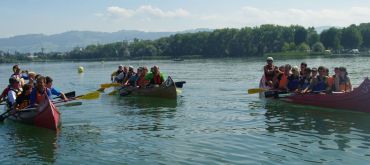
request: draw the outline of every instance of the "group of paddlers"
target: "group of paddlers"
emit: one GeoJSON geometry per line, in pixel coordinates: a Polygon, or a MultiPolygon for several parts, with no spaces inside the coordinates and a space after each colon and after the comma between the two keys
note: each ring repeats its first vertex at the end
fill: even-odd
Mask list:
{"type": "Polygon", "coordinates": [[[36,107],[46,99],[51,97],[53,95],[59,96],[61,98],[65,101],[69,100],[64,94],[52,86],[53,82],[52,78],[48,76],[45,77],[41,75],[34,72],[22,71],[18,65],[13,65],[13,71],[14,73],[10,76],[9,81],[9,85],[5,88],[1,94],[0,99],[1,102],[6,102],[7,108],[10,108],[14,110],[22,110],[29,107],[36,107]]]}
{"type": "Polygon", "coordinates": [[[350,79],[348,76],[348,73],[345,67],[335,67],[333,76],[329,74],[329,69],[323,66],[319,66],[318,68],[313,67],[311,68],[307,66],[307,63],[303,62],[301,63],[300,68],[297,66],[292,66],[288,64],[278,67],[273,64],[273,60],[272,56],[267,58],[267,63],[264,67],[264,74],[263,81],[261,85],[267,88],[271,89],[284,91],[305,93],[310,92],[323,92],[327,93],[334,92],[348,92],[352,91],[352,87],[350,79]]]}
{"type": "Polygon", "coordinates": [[[150,71],[152,72],[148,73],[148,69],[146,66],[137,68],[136,72],[134,71],[134,67],[130,66],[127,66],[119,65],[117,70],[112,73],[111,76],[111,81],[114,82],[121,83],[123,86],[127,86],[141,88],[149,86],[157,85],[161,85],[165,80],[163,75],[160,71],[158,66],[153,66],[150,71]]]}

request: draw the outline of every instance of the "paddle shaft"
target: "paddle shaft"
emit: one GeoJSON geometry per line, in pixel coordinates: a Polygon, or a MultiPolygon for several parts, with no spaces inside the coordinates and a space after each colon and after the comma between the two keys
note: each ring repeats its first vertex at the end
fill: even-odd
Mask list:
{"type": "MultiPolygon", "coordinates": [[[[20,110],[19,110],[12,114],[9,114],[10,111],[11,113],[12,109],[7,110],[7,111],[0,115],[0,122],[4,121],[7,118],[12,115],[14,115],[18,113],[23,111],[27,111],[36,110],[37,108],[38,107],[35,107],[31,108],[27,108],[20,110]]],[[[59,105],[55,105],[56,107],[67,106],[77,106],[82,105],[82,102],[71,102],[73,103],[68,103],[59,105]]],[[[54,104],[63,103],[61,102],[56,102],[58,103],[54,103],[54,104]]]]}

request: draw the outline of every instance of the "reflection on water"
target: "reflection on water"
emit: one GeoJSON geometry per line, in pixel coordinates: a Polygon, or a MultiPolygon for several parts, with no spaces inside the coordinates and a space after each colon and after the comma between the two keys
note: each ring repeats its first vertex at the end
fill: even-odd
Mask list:
{"type": "Polygon", "coordinates": [[[8,137],[7,145],[14,145],[11,149],[6,150],[13,158],[16,164],[29,163],[42,161],[43,162],[50,164],[55,162],[55,155],[58,148],[57,140],[58,132],[42,128],[22,124],[9,121],[6,124],[12,125],[8,127],[11,128],[7,135],[8,137]],[[24,159],[28,157],[32,159],[24,159]]]}
{"type": "MultiPolygon", "coordinates": [[[[318,152],[327,151],[340,151],[353,152],[360,155],[366,156],[370,153],[368,151],[364,152],[364,149],[369,149],[370,144],[366,142],[370,141],[370,128],[368,123],[370,120],[370,116],[363,113],[358,113],[336,110],[290,104],[274,100],[267,100],[265,104],[266,111],[265,115],[266,121],[266,130],[274,136],[277,136],[283,140],[276,144],[284,152],[289,152],[290,154],[301,155],[303,160],[309,162],[322,163],[330,161],[322,158],[320,159],[305,157],[308,152],[316,151],[318,152]]],[[[336,161],[342,161],[339,157],[336,161]]],[[[330,158],[335,159],[335,157],[330,158]]]]}

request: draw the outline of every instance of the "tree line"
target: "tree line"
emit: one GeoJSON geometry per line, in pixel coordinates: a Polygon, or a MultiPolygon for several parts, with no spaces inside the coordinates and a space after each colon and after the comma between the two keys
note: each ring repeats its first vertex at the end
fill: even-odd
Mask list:
{"type": "MultiPolygon", "coordinates": [[[[319,33],[312,27],[307,28],[298,25],[284,26],[268,24],[255,27],[245,27],[240,29],[230,28],[219,29],[211,31],[181,34],[177,34],[155,40],[142,40],[136,39],[132,41],[125,41],[101,45],[90,45],[83,48],[77,47],[71,51],[62,53],[53,52],[49,53],[36,53],[39,59],[104,59],[115,58],[119,59],[126,58],[138,58],[158,56],[174,57],[174,58],[183,56],[196,55],[207,58],[222,57],[239,57],[262,56],[267,53],[285,52],[294,51],[307,51],[320,53],[326,50],[338,51],[352,49],[368,50],[370,47],[370,23],[363,23],[358,25],[352,25],[342,28],[337,28],[333,27],[319,33]]],[[[7,56],[0,52],[2,58],[7,56]]]]}

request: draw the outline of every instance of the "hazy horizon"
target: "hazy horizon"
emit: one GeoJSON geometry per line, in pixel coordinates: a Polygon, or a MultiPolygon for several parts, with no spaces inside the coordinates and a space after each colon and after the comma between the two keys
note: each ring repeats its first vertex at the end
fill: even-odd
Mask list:
{"type": "Polygon", "coordinates": [[[333,26],[345,27],[351,24],[357,24],[366,22],[370,22],[370,6],[370,1],[361,0],[347,1],[327,1],[311,0],[302,1],[286,0],[278,1],[236,0],[231,2],[226,0],[216,1],[206,0],[202,1],[190,0],[185,2],[176,0],[146,1],[140,0],[135,1],[119,0],[108,0],[104,1],[94,0],[89,1],[79,0],[68,0],[60,1],[52,0],[48,1],[38,0],[4,0],[0,2],[0,18],[4,24],[0,28],[0,38],[6,38],[19,35],[32,34],[44,34],[46,35],[57,34],[70,31],[83,31],[116,32],[122,30],[136,30],[150,32],[174,32],[202,28],[214,29],[225,28],[239,28],[247,26],[251,27],[263,24],[274,24],[286,26],[291,25],[301,25],[306,27],[333,26]]]}

